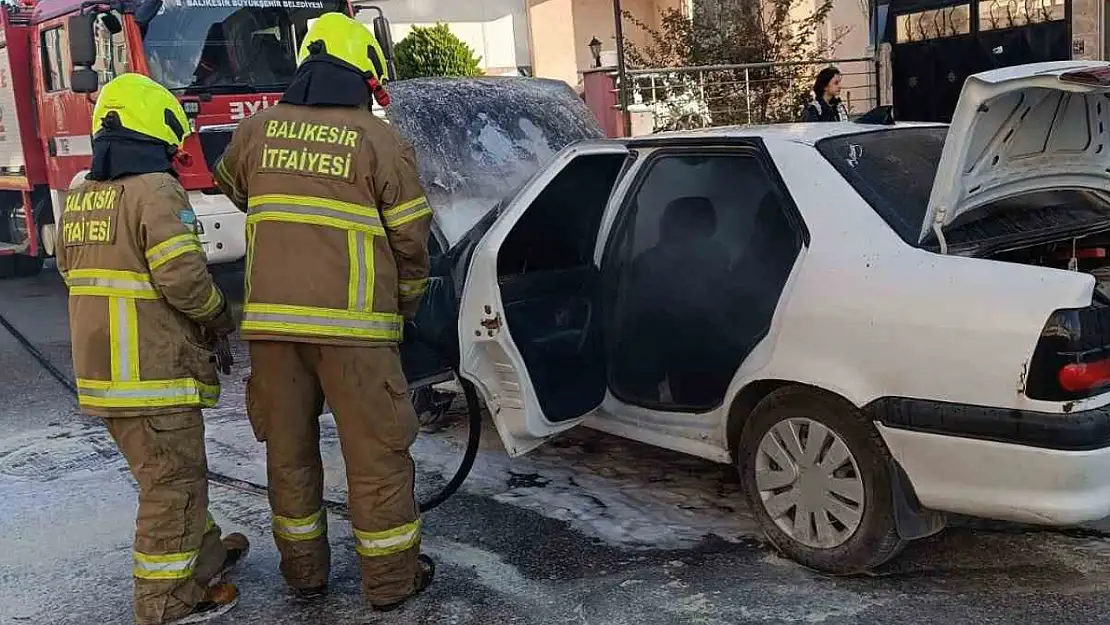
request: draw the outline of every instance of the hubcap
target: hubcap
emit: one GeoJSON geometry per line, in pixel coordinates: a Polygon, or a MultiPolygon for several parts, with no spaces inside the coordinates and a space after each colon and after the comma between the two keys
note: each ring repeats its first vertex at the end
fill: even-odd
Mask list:
{"type": "Polygon", "coordinates": [[[806,418],[790,418],[777,423],[761,439],[755,461],[755,480],[765,510],[779,528],[792,539],[814,548],[833,548],[847,541],[860,526],[865,503],[864,489],[856,461],[843,439],[835,432],[814,420],[806,418]]]}

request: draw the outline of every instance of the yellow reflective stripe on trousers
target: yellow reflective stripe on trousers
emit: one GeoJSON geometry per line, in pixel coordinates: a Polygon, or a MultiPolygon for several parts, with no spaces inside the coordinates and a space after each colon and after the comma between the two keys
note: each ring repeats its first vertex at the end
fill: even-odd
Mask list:
{"type": "Polygon", "coordinates": [[[387,228],[393,229],[415,220],[432,214],[431,208],[425,196],[421,196],[412,200],[394,206],[382,212],[382,217],[387,228]]]}
{"type": "Polygon", "coordinates": [[[416,521],[388,530],[380,532],[369,532],[353,529],[356,540],[356,550],[361,556],[376,557],[386,556],[402,552],[412,548],[419,541],[421,522],[418,518],[416,521]]]}
{"type": "Polygon", "coordinates": [[[377,235],[385,234],[379,215],[374,207],[321,198],[280,194],[270,194],[251,197],[248,202],[248,224],[255,224],[264,221],[272,221],[308,224],[347,230],[358,230],[377,235]]]}
{"type": "Polygon", "coordinates": [[[285,517],[277,515],[273,515],[273,528],[276,535],[284,540],[293,541],[306,541],[318,538],[326,533],[326,513],[322,509],[307,517],[297,518],[285,517]]]}
{"type": "Polygon", "coordinates": [[[155,555],[142,553],[137,551],[133,551],[133,577],[149,580],[163,580],[186,579],[192,577],[195,565],[199,555],[199,550],[194,551],[155,555]]]}
{"type": "Polygon", "coordinates": [[[348,297],[348,310],[369,312],[373,310],[374,270],[374,255],[373,236],[361,231],[348,231],[348,254],[349,258],[348,297]]]}
{"type": "Polygon", "coordinates": [[[327,337],[371,339],[393,341],[399,341],[402,335],[403,319],[398,314],[355,311],[274,304],[247,303],[244,308],[241,330],[245,332],[292,334],[327,337]]]}
{"type": "Polygon", "coordinates": [[[167,380],[129,381],[113,381],[93,380],[77,378],[79,402],[84,406],[106,408],[152,408],[185,406],[212,407],[218,402],[220,391],[219,386],[205,384],[190,378],[167,380]]]}
{"type": "Polygon", "coordinates": [[[68,272],[67,276],[71,295],[83,295],[109,297],[121,297],[137,299],[160,299],[160,295],[152,283],[148,274],[137,272],[114,270],[88,269],[75,269],[68,272]]]}
{"type": "Polygon", "coordinates": [[[426,287],[427,279],[417,279],[413,280],[399,280],[399,294],[402,299],[413,299],[422,297],[426,287]]]}
{"type": "Polygon", "coordinates": [[[191,251],[195,251],[203,255],[203,249],[197,236],[191,232],[172,237],[163,242],[156,245],[146,252],[146,257],[150,270],[153,271],[170,261],[191,251]]]}
{"type": "Polygon", "coordinates": [[[136,301],[129,298],[113,297],[108,299],[109,313],[109,341],[111,349],[111,378],[115,381],[138,381],[140,376],[139,355],[138,320],[136,301]]]}

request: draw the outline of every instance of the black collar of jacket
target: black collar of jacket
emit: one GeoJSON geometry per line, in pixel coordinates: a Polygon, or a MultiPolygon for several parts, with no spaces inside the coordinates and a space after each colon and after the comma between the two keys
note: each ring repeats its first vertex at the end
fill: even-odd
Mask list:
{"type": "Polygon", "coordinates": [[[305,61],[298,69],[290,86],[284,93],[280,101],[287,104],[314,106],[342,106],[368,108],[371,95],[366,76],[356,68],[340,60],[325,54],[317,54],[305,61]]]}
{"type": "Polygon", "coordinates": [[[86,178],[96,181],[106,181],[113,180],[126,176],[150,173],[170,173],[176,176],[172,162],[174,149],[166,143],[126,129],[104,129],[96,133],[92,140],[93,154],[91,170],[86,178]]]}

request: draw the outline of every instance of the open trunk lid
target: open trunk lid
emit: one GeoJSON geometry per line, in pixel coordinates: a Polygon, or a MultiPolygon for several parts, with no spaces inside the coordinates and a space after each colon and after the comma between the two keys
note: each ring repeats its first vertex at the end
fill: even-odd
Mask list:
{"type": "Polygon", "coordinates": [[[943,240],[942,230],[956,222],[963,224],[978,218],[977,210],[997,200],[1027,192],[1051,188],[1074,188],[1110,191],[1110,63],[1095,61],[1063,61],[1013,66],[972,75],[965,82],[947,134],[920,235],[922,242],[933,232],[943,240]]]}

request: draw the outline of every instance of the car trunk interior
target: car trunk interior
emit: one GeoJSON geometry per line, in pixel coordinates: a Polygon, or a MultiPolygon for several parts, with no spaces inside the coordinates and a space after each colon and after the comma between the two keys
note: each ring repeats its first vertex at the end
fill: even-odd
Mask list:
{"type": "Polygon", "coordinates": [[[1095,277],[1096,281],[1094,305],[1110,305],[1110,223],[1104,231],[1098,233],[1079,237],[1071,236],[1033,244],[987,255],[991,259],[1028,265],[1041,266],[1087,273],[1095,277]]]}

